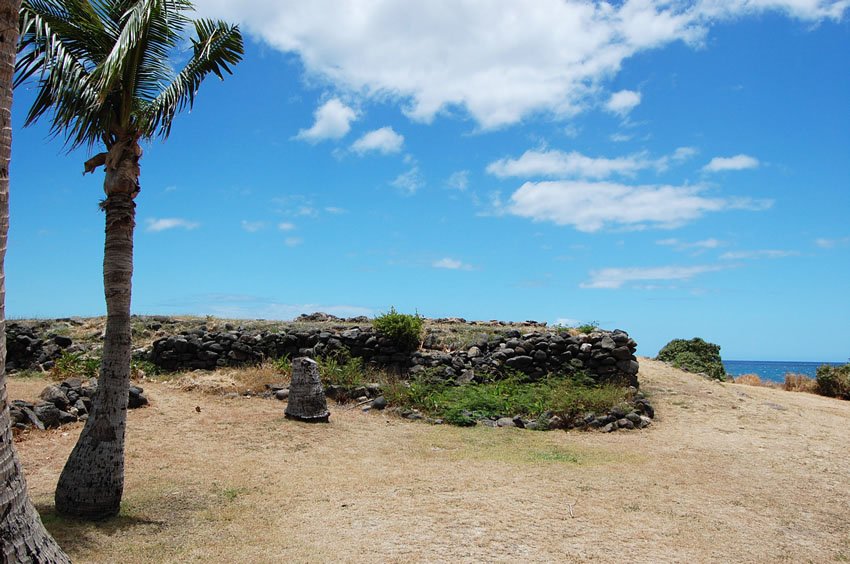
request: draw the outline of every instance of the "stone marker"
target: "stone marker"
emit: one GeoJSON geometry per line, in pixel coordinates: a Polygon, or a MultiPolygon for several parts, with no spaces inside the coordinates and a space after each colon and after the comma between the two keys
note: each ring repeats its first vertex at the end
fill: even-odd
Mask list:
{"type": "Polygon", "coordinates": [[[285,410],[285,418],[308,422],[328,422],[329,416],[325,395],[321,384],[318,365],[314,360],[306,357],[300,357],[292,360],[292,377],[289,392],[288,404],[285,410]]]}

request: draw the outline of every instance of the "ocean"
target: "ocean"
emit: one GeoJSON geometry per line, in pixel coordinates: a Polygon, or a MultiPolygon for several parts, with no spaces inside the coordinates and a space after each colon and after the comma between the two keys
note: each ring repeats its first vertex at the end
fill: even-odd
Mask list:
{"type": "Polygon", "coordinates": [[[745,374],[757,374],[761,379],[779,382],[784,382],[785,374],[789,373],[802,374],[814,378],[818,367],[825,364],[840,366],[845,363],[824,362],[768,361],[723,360],[723,364],[728,374],[736,377],[745,374]]]}

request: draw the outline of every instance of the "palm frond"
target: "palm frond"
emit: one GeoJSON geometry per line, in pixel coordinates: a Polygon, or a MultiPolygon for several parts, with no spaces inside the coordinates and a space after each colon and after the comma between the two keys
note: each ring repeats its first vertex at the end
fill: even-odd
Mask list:
{"type": "Polygon", "coordinates": [[[206,76],[212,73],[222,79],[224,73],[232,74],[231,67],[240,61],[244,52],[242,35],[238,27],[222,21],[202,20],[194,21],[197,37],[193,40],[193,56],[184,68],[164,90],[147,107],[143,112],[145,119],[140,128],[148,137],[158,134],[164,138],[169,135],[174,115],[186,107],[191,108],[200,85],[206,76]]]}
{"type": "Polygon", "coordinates": [[[16,86],[39,73],[38,94],[27,116],[26,125],[30,124],[49,111],[53,112],[51,130],[55,135],[67,129],[76,133],[68,138],[72,147],[97,140],[77,137],[81,131],[76,122],[93,120],[98,112],[95,91],[91,88],[89,71],[84,61],[77,57],[49,24],[47,19],[60,19],[64,15],[51,9],[56,8],[48,2],[34,2],[23,0],[20,15],[20,30],[19,57],[16,63],[16,86]]]}

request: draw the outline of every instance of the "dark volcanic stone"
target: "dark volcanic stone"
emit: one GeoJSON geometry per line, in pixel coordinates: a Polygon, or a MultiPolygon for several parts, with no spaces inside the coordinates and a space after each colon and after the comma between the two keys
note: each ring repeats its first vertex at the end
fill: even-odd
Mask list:
{"type": "Polygon", "coordinates": [[[533,358],[529,356],[521,355],[509,359],[504,363],[508,368],[516,370],[523,371],[527,370],[531,368],[534,362],[533,358]]]}

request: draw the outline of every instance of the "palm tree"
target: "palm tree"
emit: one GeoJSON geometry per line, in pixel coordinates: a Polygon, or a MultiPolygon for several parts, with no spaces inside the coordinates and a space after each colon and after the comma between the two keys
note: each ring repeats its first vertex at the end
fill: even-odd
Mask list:
{"type": "Polygon", "coordinates": [[[64,136],[69,149],[102,144],[106,150],[85,161],[84,174],[105,167],[104,199],[100,204],[106,215],[103,273],[107,320],[98,390],[91,413],[59,479],[55,495],[56,508],[59,513],[89,519],[102,519],[118,513],[123,492],[124,472],[124,447],[131,353],[130,308],[136,197],[139,191],[141,140],[168,137],[176,113],[192,105],[201,81],[212,72],[220,78],[242,59],[243,47],[241,33],[236,26],[217,21],[189,19],[185,14],[194,8],[189,0],[22,0],[16,85],[35,77],[38,91],[26,121],[27,126],[49,113],[52,134],[64,136]],[[170,62],[184,38],[184,29],[193,22],[192,55],[179,74],[173,71],[170,62]]]}
{"type": "Polygon", "coordinates": [[[11,124],[12,80],[18,36],[17,22],[21,0],[0,0],[0,411],[0,483],[5,484],[0,499],[0,562],[69,562],[68,558],[45,529],[38,514],[29,499],[25,480],[12,441],[10,412],[7,403],[5,366],[6,350],[5,327],[5,275],[4,262],[9,222],[9,166],[11,150],[11,124]]]}

